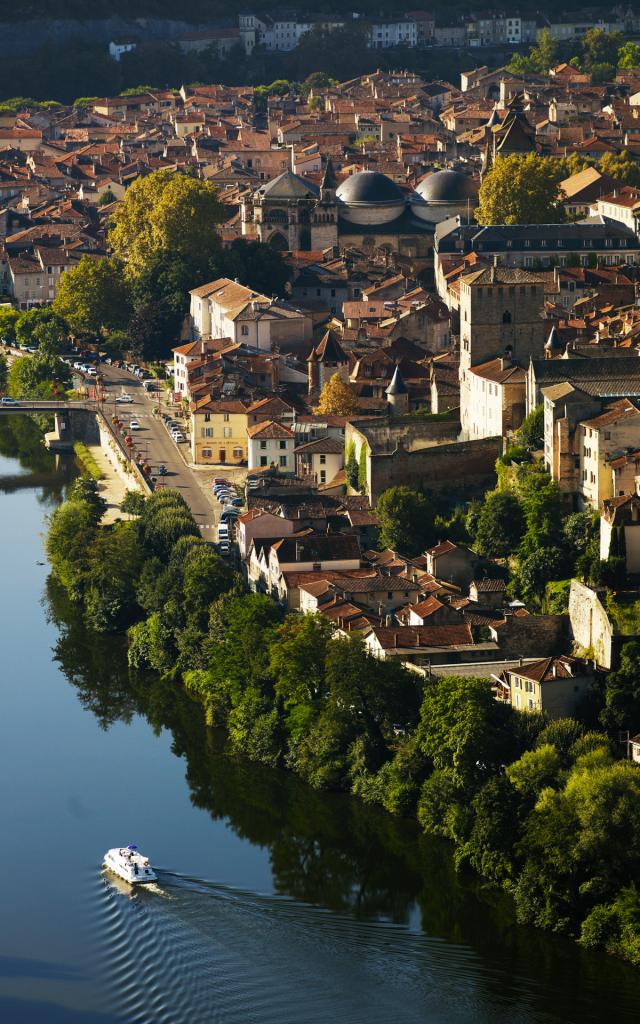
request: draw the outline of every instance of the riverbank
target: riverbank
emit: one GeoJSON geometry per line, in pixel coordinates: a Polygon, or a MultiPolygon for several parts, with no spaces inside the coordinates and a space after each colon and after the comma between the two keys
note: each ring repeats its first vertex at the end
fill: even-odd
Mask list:
{"type": "Polygon", "coordinates": [[[3,805],[5,831],[25,844],[17,863],[9,846],[0,851],[4,873],[14,884],[5,887],[0,955],[16,969],[0,976],[0,1017],[9,1021],[183,1022],[216,1019],[222,1024],[279,1024],[284,1021],[386,1024],[468,1024],[469,1020],[506,1024],[600,1024],[606,1018],[633,1024],[637,1015],[637,972],[624,964],[547,933],[515,925],[512,901],[468,871],[454,869],[451,844],[425,835],[415,824],[342,794],[316,791],[295,775],[238,757],[224,733],[206,728],[201,708],[171,679],[129,669],[122,636],[91,631],[84,624],[84,604],[72,604],[43,564],[41,541],[44,516],[53,512],[74,468],[72,458],[48,454],[25,416],[0,421],[0,452],[22,455],[0,461],[0,479],[22,479],[21,487],[0,500],[0,537],[22,533],[21,544],[5,544],[4,570],[13,583],[0,594],[5,635],[0,770],[13,780],[3,805]],[[100,872],[100,856],[108,846],[137,841],[159,867],[164,895],[118,892],[100,872]],[[52,835],[47,872],[39,871],[43,831],[52,835]]]}
{"type": "Polygon", "coordinates": [[[634,883],[640,869],[640,847],[628,838],[640,833],[640,774],[631,763],[618,760],[611,739],[570,719],[547,723],[540,715],[524,715],[494,700],[487,680],[455,677],[421,683],[399,663],[381,661],[369,655],[357,634],[335,637],[332,624],[321,616],[288,615],[267,596],[247,592],[242,582],[202,539],[182,497],[166,488],[143,501],[137,521],[115,525],[117,536],[101,528],[87,529],[93,506],[74,499],[53,514],[47,547],[54,572],[91,619],[110,630],[128,622],[129,662],[136,669],[153,668],[202,702],[206,723],[226,729],[230,751],[271,767],[286,767],[316,789],[343,791],[398,815],[417,819],[424,832],[452,840],[458,865],[466,865],[512,897],[520,921],[573,936],[589,947],[605,949],[640,965],[640,933],[635,924],[640,902],[634,883]],[[105,559],[110,567],[106,594],[105,559]]]}

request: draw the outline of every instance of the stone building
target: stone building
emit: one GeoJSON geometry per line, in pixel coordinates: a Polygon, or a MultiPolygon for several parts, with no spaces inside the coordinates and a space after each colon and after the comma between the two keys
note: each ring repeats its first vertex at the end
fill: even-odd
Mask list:
{"type": "Polygon", "coordinates": [[[338,236],[338,219],[336,199],[336,177],[330,160],[328,160],[320,187],[288,170],[260,187],[250,196],[242,200],[241,209],[242,234],[270,244],[278,251],[319,251],[337,244],[338,236]]]}
{"type": "Polygon", "coordinates": [[[541,315],[544,299],[544,284],[541,278],[522,269],[493,266],[473,271],[460,279],[460,400],[462,432],[464,436],[470,436],[473,418],[471,369],[502,357],[511,364],[526,368],[531,357],[542,356],[545,338],[545,325],[541,315]]]}

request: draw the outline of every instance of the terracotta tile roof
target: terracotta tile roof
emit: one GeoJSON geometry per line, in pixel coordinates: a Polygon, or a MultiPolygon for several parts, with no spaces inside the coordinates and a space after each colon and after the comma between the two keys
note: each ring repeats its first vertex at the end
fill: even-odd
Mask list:
{"type": "Polygon", "coordinates": [[[249,437],[253,439],[258,437],[262,440],[269,439],[292,439],[294,435],[292,431],[284,425],[274,421],[268,420],[248,427],[247,432],[249,437]]]}
{"type": "Polygon", "coordinates": [[[371,627],[373,633],[383,649],[387,650],[397,648],[448,648],[462,646],[470,646],[474,643],[471,629],[468,624],[435,626],[371,627]]]}

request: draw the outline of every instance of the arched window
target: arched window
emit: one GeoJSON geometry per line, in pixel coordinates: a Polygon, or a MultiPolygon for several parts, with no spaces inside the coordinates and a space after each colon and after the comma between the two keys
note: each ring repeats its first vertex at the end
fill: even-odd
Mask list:
{"type": "Polygon", "coordinates": [[[276,251],[288,251],[288,242],[280,232],[276,232],[269,237],[269,243],[276,251]]]}
{"type": "Polygon", "coordinates": [[[503,314],[502,319],[502,323],[505,324],[511,324],[512,320],[511,312],[507,310],[503,314]]]}

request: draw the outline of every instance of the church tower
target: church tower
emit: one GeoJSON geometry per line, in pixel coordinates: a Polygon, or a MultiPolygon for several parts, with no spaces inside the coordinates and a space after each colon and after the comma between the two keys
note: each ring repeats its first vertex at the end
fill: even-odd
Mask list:
{"type": "Polygon", "coordinates": [[[330,156],[326,163],[320,189],[320,196],[311,215],[311,250],[320,251],[338,244],[338,209],[336,196],[337,180],[330,156]]]}
{"type": "Polygon", "coordinates": [[[389,413],[392,418],[400,417],[404,415],[408,412],[409,407],[408,403],[409,399],[408,390],[402,377],[398,366],[396,366],[392,380],[386,391],[387,400],[389,404],[389,413]]]}

